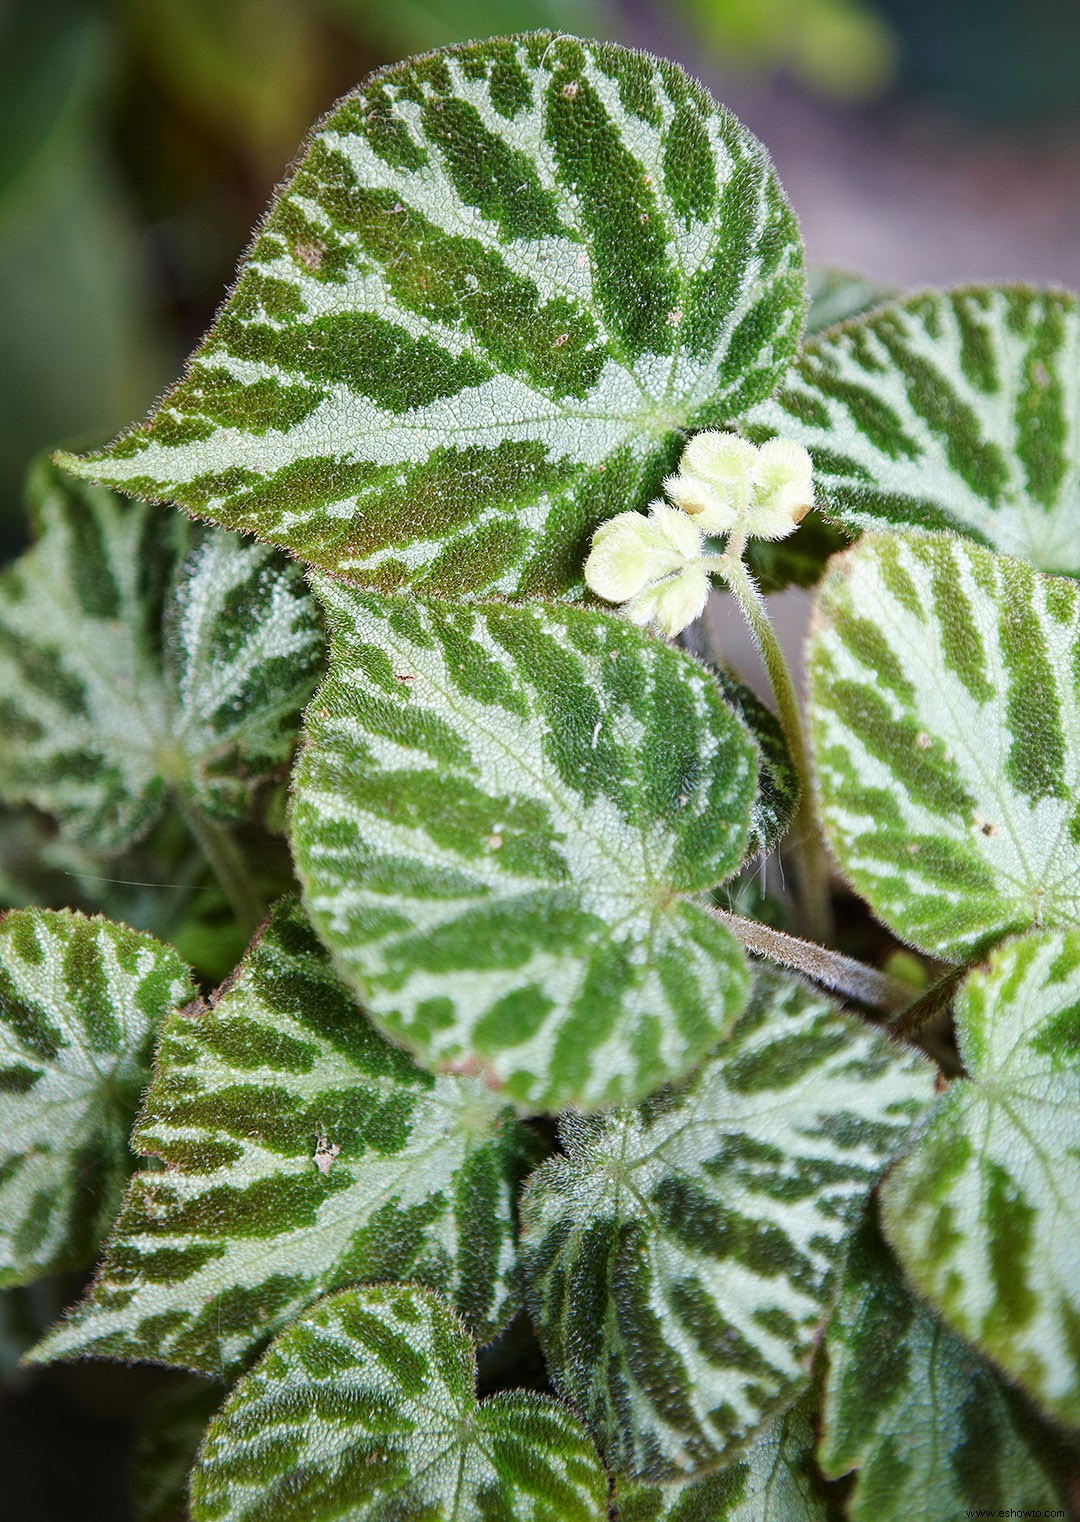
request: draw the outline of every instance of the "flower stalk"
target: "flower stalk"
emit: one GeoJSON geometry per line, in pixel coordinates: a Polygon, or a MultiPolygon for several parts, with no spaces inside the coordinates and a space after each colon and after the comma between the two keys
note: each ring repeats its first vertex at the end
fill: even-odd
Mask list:
{"type": "Polygon", "coordinates": [[[735,434],[706,430],[689,441],[677,473],[663,483],[674,508],[661,500],[652,503],[647,516],[633,511],[617,515],[598,528],[585,567],[585,583],[601,597],[621,605],[625,617],[674,639],[704,612],[712,574],[719,575],[735,597],[764,661],[799,785],[800,800],[794,828],[798,908],[802,928],[817,940],[830,940],[832,929],[829,857],[816,815],[812,771],[799,702],[791,672],[762,597],[743,557],[749,538],[779,540],[793,532],[812,504],[812,464],[808,451],[788,439],[774,438],[759,447],[735,434]],[[728,536],[724,552],[711,554],[708,540],[728,536]]]}

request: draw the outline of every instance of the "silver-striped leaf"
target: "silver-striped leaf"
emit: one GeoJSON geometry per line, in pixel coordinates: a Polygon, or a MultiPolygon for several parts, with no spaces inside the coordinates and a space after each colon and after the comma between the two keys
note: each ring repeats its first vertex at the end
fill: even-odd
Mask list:
{"type": "Polygon", "coordinates": [[[27,803],[57,817],[73,843],[117,852],[147,834],[171,792],[223,821],[243,819],[259,784],[284,771],[301,711],[318,678],[324,648],[318,612],[298,570],[272,550],[227,534],[198,532],[182,518],[80,483],[41,461],[31,473],[30,494],[38,530],[37,543],[0,576],[0,796],[6,804],[27,803]]]}
{"type": "Polygon", "coordinates": [[[842,1292],[826,1335],[826,1388],[818,1459],[825,1473],[835,1479],[857,1471],[845,1514],[851,1522],[926,1522],[980,1515],[1023,1515],[1044,1507],[1047,1515],[1065,1515],[1058,1473],[1064,1454],[1054,1434],[1039,1423],[995,1372],[910,1291],[869,1213],[849,1254],[842,1292]]]}
{"type": "Polygon", "coordinates": [[[964,1338],[974,1343],[1051,1416],[1072,1428],[1080,1425],[1080,1001],[1080,931],[1029,936],[994,950],[987,968],[970,973],[956,999],[957,1043],[968,1077],[953,1082],[934,1108],[927,1132],[887,1179],[882,1195],[882,1224],[913,1285],[964,1338]]]}
{"type": "Polygon", "coordinates": [[[182,759],[178,785],[202,810],[223,821],[239,821],[249,816],[254,792],[266,780],[283,777],[295,743],[300,716],[322,672],[325,640],[318,609],[295,566],[266,546],[217,531],[202,535],[180,564],[165,605],[163,628],[163,670],[171,706],[171,747],[182,759]]]}
{"type": "Polygon", "coordinates": [[[91,1355],[162,1362],[220,1376],[238,1369],[252,1352],[321,1294],[363,1279],[414,1279],[446,1293],[482,1341],[508,1320],[520,1304],[513,1215],[515,1188],[539,1152],[538,1141],[478,1079],[430,1076],[379,1037],[342,984],[295,902],[284,902],[211,1007],[174,1016],[161,1033],[151,1086],[133,1139],[140,1152],[164,1163],[134,1177],[96,1279],[81,1304],[38,1345],[35,1361],[91,1355]]]}
{"type": "Polygon", "coordinates": [[[0,919],[0,1286],[25,1283],[61,1269],[83,1268],[91,1261],[114,1215],[133,1163],[127,1138],[148,1076],[155,1031],[169,1011],[194,996],[188,971],[174,951],[151,937],[115,923],[69,911],[15,910],[0,919]]]}
{"type": "Polygon", "coordinates": [[[728,1027],[746,997],[746,960],[726,930],[690,898],[732,874],[744,859],[756,768],[754,745],[707,672],[689,657],[610,614],[577,608],[465,606],[364,592],[318,577],[331,637],[330,670],[308,713],[293,785],[291,839],[312,922],[384,1032],[434,1068],[478,1071],[524,1109],[594,1107],[635,1097],[688,1070],[728,1027]]]}
{"type": "Polygon", "coordinates": [[[522,1199],[522,1256],[527,1278],[527,1303],[556,1387],[583,1413],[611,1469],[654,1483],[686,1479],[735,1460],[741,1448],[808,1385],[810,1356],[832,1302],[852,1220],[934,1089],[931,1066],[786,973],[763,972],[733,1034],[686,1085],[605,1117],[567,1116],[560,1127],[565,1155],[548,1160],[530,1179],[522,1199]]]}
{"type": "Polygon", "coordinates": [[[598,1522],[607,1511],[607,1483],[595,1450],[576,1416],[552,1398],[522,1391],[504,1392],[477,1403],[474,1347],[456,1316],[431,1293],[409,1285],[351,1289],[319,1302],[277,1339],[257,1367],[239,1382],[205,1437],[191,1483],[191,1522],[389,1522],[393,1519],[453,1522],[482,1518],[510,1522],[598,1522]]]}
{"type": "Polygon", "coordinates": [[[776,716],[749,686],[724,669],[711,667],[721,690],[754,739],[758,752],[758,792],[751,809],[749,836],[746,849],[746,859],[751,860],[770,853],[792,826],[799,799],[798,779],[782,727],[776,716]]]}
{"type": "Polygon", "coordinates": [[[810,339],[780,391],[747,418],[747,432],[756,439],[780,434],[803,443],[813,454],[818,505],[850,532],[891,527],[952,530],[1050,572],[1080,574],[1080,300],[1059,291],[1007,285],[970,287],[947,293],[925,292],[893,302],[810,339]]]}
{"type": "Polygon", "coordinates": [[[103,451],[65,463],[78,472],[277,544],[316,564],[383,591],[407,584],[454,595],[492,593],[583,596],[582,568],[592,530],[610,515],[647,504],[675,464],[688,430],[718,425],[769,394],[794,357],[804,313],[801,245],[795,221],[763,147],[678,66],[610,44],[539,33],[448,48],[382,71],[340,102],[317,128],[293,177],[276,198],[229,299],[182,379],[146,422],[103,451]]]}
{"type": "Polygon", "coordinates": [[[818,593],[808,656],[810,722],[824,828],[841,868],[880,919],[905,941],[945,959],[963,958],[1006,932],[1080,922],[1080,699],[1074,675],[1080,654],[1080,590],[1072,580],[1043,576],[1027,565],[948,534],[870,534],[834,563],[818,593]]]}
{"type": "Polygon", "coordinates": [[[616,1479],[614,1484],[615,1522],[829,1522],[834,1516],[815,1462],[817,1400],[812,1394],[803,1397],[769,1426],[734,1465],[695,1481],[663,1486],[648,1486],[616,1479]]]}

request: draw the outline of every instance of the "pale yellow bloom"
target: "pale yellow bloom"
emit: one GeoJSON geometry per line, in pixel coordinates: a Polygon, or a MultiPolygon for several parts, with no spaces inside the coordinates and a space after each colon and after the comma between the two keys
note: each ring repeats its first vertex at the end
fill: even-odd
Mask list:
{"type": "Polygon", "coordinates": [[[693,518],[697,527],[706,535],[717,536],[729,532],[745,517],[750,507],[753,474],[758,452],[754,445],[734,434],[706,431],[695,436],[684,450],[678,473],[667,478],[664,484],[667,494],[676,505],[693,518]]]}
{"type": "Polygon", "coordinates": [[[704,612],[710,589],[709,572],[721,572],[740,561],[747,538],[780,539],[791,533],[812,505],[812,462],[806,450],[795,442],[777,437],[758,447],[735,434],[712,430],[696,434],[684,451],[678,472],[665,481],[665,488],[676,508],[655,500],[647,513],[621,512],[597,528],[584,570],[586,584],[596,595],[621,606],[626,618],[671,638],[679,634],[704,612]],[[705,539],[731,535],[725,554],[706,554],[705,539]]]}
{"type": "Polygon", "coordinates": [[[708,537],[736,531],[749,538],[780,539],[790,534],[812,506],[812,462],[805,448],[791,440],[775,438],[758,447],[734,434],[710,430],[694,436],[684,452],[678,473],[664,481],[668,495],[708,537]]]}
{"type": "Polygon", "coordinates": [[[812,463],[808,450],[794,441],[778,437],[769,440],[759,447],[753,474],[753,494],[747,521],[748,537],[774,540],[784,538],[793,531],[813,506],[812,463]]]}
{"type": "Polygon", "coordinates": [[[702,537],[693,522],[681,512],[661,502],[652,503],[648,516],[634,512],[622,513],[602,524],[595,534],[584,572],[587,586],[606,600],[622,604],[625,615],[638,625],[647,625],[670,638],[676,636],[703,612],[710,586],[708,574],[701,563],[702,537]]]}

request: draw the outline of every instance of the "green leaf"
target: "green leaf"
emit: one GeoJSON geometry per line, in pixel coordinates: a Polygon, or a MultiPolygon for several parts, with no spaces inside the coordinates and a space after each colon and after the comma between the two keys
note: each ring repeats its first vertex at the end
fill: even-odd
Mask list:
{"type": "Polygon", "coordinates": [[[527,1299],[556,1387],[582,1411],[611,1467],[653,1483],[683,1479],[726,1463],[807,1385],[809,1359],[832,1301],[852,1219],[934,1088],[931,1066],[785,973],[761,973],[753,999],[730,1038],[686,1086],[609,1117],[563,1119],[561,1133],[565,1155],[551,1159],[532,1176],[522,1200],[522,1251],[528,1283],[527,1299]]]}
{"type": "Polygon", "coordinates": [[[292,751],[302,710],[314,690],[323,665],[324,637],[317,608],[296,568],[265,546],[220,533],[210,533],[194,546],[180,565],[165,606],[163,666],[172,712],[172,746],[180,767],[178,786],[205,812],[224,821],[239,821],[250,815],[254,791],[263,782],[283,774],[292,751]]]}
{"type": "Polygon", "coordinates": [[[914,1518],[950,1519],[979,1514],[975,1508],[988,1508],[991,1516],[1013,1508],[1057,1508],[1064,1503],[1053,1475],[1060,1448],[1050,1431],[1040,1427],[993,1371],[911,1293],[869,1216],[852,1245],[841,1296],[827,1332],[827,1382],[819,1460],[825,1473],[835,1478],[858,1471],[847,1514],[851,1522],[910,1522],[914,1518]]]}
{"type": "Polygon", "coordinates": [[[806,334],[810,336],[874,310],[894,297],[895,293],[853,272],[830,267],[809,267],[806,274],[809,303],[806,321],[806,334]]]}
{"type": "Polygon", "coordinates": [[[743,1457],[730,1467],[696,1481],[666,1486],[647,1486],[615,1479],[615,1522],[828,1522],[831,1514],[814,1461],[816,1401],[808,1395],[782,1415],[746,1451],[743,1457]]]}
{"type": "Polygon", "coordinates": [[[148,936],[119,925],[69,912],[19,910],[0,918],[0,1286],[25,1283],[59,1269],[81,1268],[91,1261],[115,1211],[132,1164],[126,1139],[148,1074],[154,1031],[168,1011],[193,997],[188,971],[173,951],[148,936]]]}
{"type": "Polygon", "coordinates": [[[188,1522],[187,1499],[189,1477],[206,1427],[224,1400],[222,1387],[200,1379],[187,1378],[168,1385],[152,1397],[142,1413],[134,1439],[130,1462],[130,1497],[134,1522],[188,1522]]]}
{"type": "Polygon", "coordinates": [[[145,424],[98,453],[67,462],[75,471],[255,535],[370,588],[415,585],[446,594],[584,595],[582,568],[592,530],[611,514],[645,506],[675,465],[687,431],[721,424],[769,394],[792,360],[803,319],[802,253],[796,224],[762,146],[675,65],[613,45],[542,33],[449,48],[377,73],[323,121],[257,237],[234,291],[182,380],[145,424]]]}
{"type": "Polygon", "coordinates": [[[958,960],[1008,932],[1080,921],[1080,704],[1074,674],[1080,654],[1080,593],[1072,581],[1041,576],[1025,564],[944,534],[868,535],[834,564],[819,590],[808,656],[811,729],[825,830],[841,868],[883,923],[920,950],[958,960]]]}
{"type": "Polygon", "coordinates": [[[888,1178],[882,1195],[883,1225],[914,1286],[965,1339],[976,1344],[1052,1416],[1072,1427],[1080,1427],[1080,1371],[1077,1360],[1077,1329],[1080,1325],[1080,962],[1080,931],[1030,936],[995,950],[988,967],[969,974],[956,1000],[957,1043],[969,1078],[953,1082],[934,1110],[925,1136],[888,1178]]]}
{"type": "Polygon", "coordinates": [[[751,809],[749,837],[746,850],[747,858],[753,858],[769,853],[792,826],[798,802],[798,779],[779,720],[748,686],[721,668],[712,667],[713,672],[724,695],[752,735],[758,750],[758,794],[751,809]]]}
{"type": "Polygon", "coordinates": [[[171,790],[220,820],[245,818],[257,786],[285,768],[301,710],[314,686],[321,663],[322,641],[318,613],[297,569],[268,549],[227,535],[194,533],[183,519],[78,483],[39,461],[29,486],[40,533],[38,543],[0,577],[0,717],[6,741],[0,754],[0,793],[7,803],[28,802],[58,817],[74,842],[116,852],[147,833],[171,790]]]}
{"type": "Polygon", "coordinates": [[[489,1337],[518,1307],[513,1211],[514,1188],[538,1152],[537,1141],[477,1079],[429,1076],[378,1036],[336,976],[297,905],[286,900],[210,1008],[173,1017],[161,1033],[153,1081],[133,1140],[142,1153],[165,1163],[134,1178],[96,1280],[82,1304],[40,1344],[35,1361],[86,1355],[164,1362],[214,1374],[228,1373],[319,1295],[357,1280],[412,1278],[445,1292],[481,1339],[489,1337]]]}
{"type": "Polygon", "coordinates": [[[254,1371],[241,1380],[208,1431],[192,1481],[192,1522],[389,1522],[390,1517],[445,1522],[468,1518],[506,1518],[508,1522],[596,1522],[606,1514],[607,1483],[592,1445],[575,1415],[551,1398],[521,1391],[504,1392],[477,1404],[473,1345],[454,1314],[428,1292],[412,1286],[351,1289],[320,1302],[278,1339],[254,1371]]]}
{"type": "Polygon", "coordinates": [[[426,1066],[481,1072],[521,1107],[553,1111],[570,1103],[589,1108],[640,1095],[692,1066],[728,1027],[746,997],[745,958],[726,930],[689,898],[735,872],[743,858],[755,781],[754,746],[706,670],[614,615],[578,609],[492,605],[471,608],[364,593],[318,577],[332,639],[330,673],[308,712],[294,783],[291,833],[297,869],[315,927],[387,1036],[410,1047],[426,1066]]]}
{"type": "Polygon", "coordinates": [[[746,431],[754,440],[779,434],[805,444],[814,456],[819,505],[849,532],[886,527],[949,529],[1050,572],[1080,574],[1080,300],[1060,292],[1017,286],[987,287],[917,295],[882,307],[810,340],[782,389],[747,419],[746,431]]]}

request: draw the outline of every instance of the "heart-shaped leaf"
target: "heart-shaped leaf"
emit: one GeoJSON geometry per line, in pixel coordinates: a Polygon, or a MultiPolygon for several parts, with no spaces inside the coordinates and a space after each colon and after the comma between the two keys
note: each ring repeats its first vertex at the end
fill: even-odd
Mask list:
{"type": "Polygon", "coordinates": [[[1080,589],[1070,580],[1041,576],[1026,564],[945,534],[868,535],[833,564],[818,594],[809,654],[810,716],[823,823],[840,865],[873,910],[896,934],[926,952],[960,959],[1010,931],[1080,922],[1080,701],[1074,675],[1080,654],[1080,589]]]}
{"type": "Polygon", "coordinates": [[[432,1077],[379,1037],[335,974],[297,904],[280,906],[212,1008],[175,1016],[162,1030],[152,1082],[134,1139],[139,1150],[165,1163],[133,1179],[99,1274],[85,1299],[36,1349],[35,1360],[90,1355],[171,1363],[214,1374],[235,1369],[258,1346],[322,1293],[362,1279],[418,1279],[446,1293],[483,1340],[518,1308],[513,1212],[514,1188],[540,1150],[537,1141],[476,1078],[432,1077]]]}
{"type": "Polygon", "coordinates": [[[968,975],[956,1002],[957,1041],[969,1078],[954,1082],[935,1107],[927,1133],[888,1178],[882,1194],[883,1225],[914,1286],[963,1337],[977,1345],[1054,1417],[1071,1427],[1080,1426],[1080,1380],[1076,1333],[1080,1316],[1080,931],[1030,936],[995,950],[988,968],[968,975]]]}
{"type": "Polygon", "coordinates": [[[842,1293],[826,1335],[827,1382],[819,1460],[826,1475],[836,1478],[858,1471],[846,1514],[852,1522],[910,1522],[914,1518],[940,1519],[1008,1514],[1011,1508],[1065,1516],[1056,1471],[1063,1454],[1053,1434],[1039,1424],[989,1366],[911,1293],[870,1217],[856,1236],[847,1264],[842,1293]]]}
{"type": "Polygon", "coordinates": [[[645,506],[675,463],[687,430],[717,425],[769,394],[792,360],[803,320],[802,250],[795,221],[761,145],[676,66],[614,45],[540,33],[449,48],[377,73],[321,122],[292,180],[278,195],[229,299],[183,378],[143,426],[70,468],[280,545],[313,562],[385,591],[406,583],[453,594],[583,595],[582,568],[592,530],[611,514],[645,506]]]}
{"type": "Polygon", "coordinates": [[[744,956],[726,930],[689,898],[738,870],[745,852],[756,765],[753,743],[702,666],[617,617],[578,608],[463,606],[362,592],[317,578],[332,637],[330,673],[309,709],[295,775],[291,832],[297,867],[314,925],[388,1037],[407,1045],[429,1066],[480,1072],[524,1108],[594,1107],[641,1094],[686,1071],[730,1024],[746,996],[744,956]]]}
{"type": "Polygon", "coordinates": [[[556,1387],[582,1411],[611,1467],[654,1483],[685,1478],[725,1463],[808,1383],[809,1358],[832,1301],[849,1231],[872,1185],[933,1093],[931,1066],[784,973],[761,973],[751,1002],[732,1035],[684,1088],[665,1091],[637,1109],[594,1118],[567,1117],[560,1126],[565,1156],[550,1159],[529,1180],[522,1202],[522,1251],[528,1283],[527,1300],[556,1387]]]}
{"type": "Polygon", "coordinates": [[[1051,572],[1080,574],[1080,301],[1064,293],[1017,286],[985,286],[944,293],[927,292],[893,302],[811,339],[781,390],[747,419],[747,433],[756,439],[779,434],[802,442],[813,453],[818,503],[848,531],[893,527],[950,529],[1051,572]]]}
{"type": "Polygon", "coordinates": [[[817,1401],[807,1395],[776,1420],[733,1466],[699,1480],[663,1486],[647,1486],[615,1479],[615,1522],[830,1522],[831,1512],[814,1459],[817,1401]]]}
{"type": "Polygon", "coordinates": [[[468,1518],[505,1518],[507,1522],[596,1522],[607,1513],[607,1482],[591,1443],[575,1415],[552,1398],[515,1390],[477,1403],[473,1346],[455,1315],[426,1290],[382,1285],[346,1291],[319,1302],[278,1338],[253,1372],[241,1380],[208,1430],[191,1483],[191,1522],[388,1522],[392,1518],[447,1522],[468,1518]]]}
{"type": "Polygon", "coordinates": [[[132,1164],[127,1137],[148,1075],[154,1030],[168,1012],[194,995],[187,970],[175,953],[152,938],[111,922],[65,911],[19,910],[0,918],[0,1285],[22,1284],[59,1269],[82,1268],[90,1261],[113,1217],[132,1164]]]}
{"type": "Polygon", "coordinates": [[[245,818],[256,786],[285,767],[300,713],[318,678],[323,645],[317,610],[296,568],[272,551],[228,535],[195,533],[184,519],[79,483],[41,463],[31,476],[30,493],[40,534],[38,542],[0,577],[0,796],[8,803],[27,802],[57,817],[74,842],[117,852],[148,832],[170,791],[222,820],[245,818]]]}

